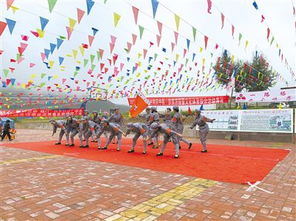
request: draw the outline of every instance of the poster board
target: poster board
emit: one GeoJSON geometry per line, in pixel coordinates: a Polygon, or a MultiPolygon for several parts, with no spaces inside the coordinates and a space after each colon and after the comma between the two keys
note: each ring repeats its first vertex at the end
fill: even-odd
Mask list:
{"type": "MultiPolygon", "coordinates": [[[[212,123],[207,123],[211,131],[216,131],[251,132],[260,132],[283,133],[293,133],[293,109],[258,109],[256,110],[223,110],[203,111],[202,114],[208,118],[213,119],[217,119],[212,123]]],[[[296,116],[295,119],[296,122],[296,116]]]]}

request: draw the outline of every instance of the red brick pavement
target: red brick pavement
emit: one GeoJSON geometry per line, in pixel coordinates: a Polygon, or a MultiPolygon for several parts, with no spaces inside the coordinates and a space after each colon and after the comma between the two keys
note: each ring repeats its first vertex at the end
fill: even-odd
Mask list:
{"type": "MultiPolygon", "coordinates": [[[[247,142],[216,140],[209,140],[209,143],[214,143],[245,146],[256,146],[291,149],[289,155],[272,170],[259,186],[264,189],[273,192],[273,195],[260,190],[248,192],[245,185],[216,182],[212,187],[206,187],[202,184],[198,184],[197,189],[205,188],[198,194],[193,194],[187,198],[183,198],[167,212],[161,209],[163,205],[172,205],[169,198],[176,189],[180,188],[177,193],[183,194],[182,190],[189,183],[195,182],[196,178],[138,168],[61,156],[52,155],[36,152],[10,148],[5,148],[5,141],[0,148],[0,220],[112,220],[127,215],[126,211],[132,211],[144,202],[150,202],[156,198],[162,203],[155,206],[154,212],[148,211],[151,216],[143,218],[135,218],[130,220],[188,220],[296,220],[296,168],[295,145],[291,144],[256,142],[247,142]],[[31,159],[24,162],[20,159],[31,159]]],[[[18,130],[17,138],[14,142],[38,141],[52,139],[48,130],[18,130]]]]}

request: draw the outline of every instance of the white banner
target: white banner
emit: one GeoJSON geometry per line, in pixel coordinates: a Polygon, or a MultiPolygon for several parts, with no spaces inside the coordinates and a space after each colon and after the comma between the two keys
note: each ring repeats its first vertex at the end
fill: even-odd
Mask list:
{"type": "Polygon", "coordinates": [[[278,89],[280,90],[265,91],[255,92],[237,93],[236,96],[236,102],[283,102],[296,101],[296,89],[290,89],[282,90],[278,89]]]}
{"type": "Polygon", "coordinates": [[[212,123],[208,123],[209,127],[211,131],[226,131],[249,132],[262,132],[285,133],[293,133],[293,109],[260,109],[256,110],[223,110],[207,111],[203,111],[201,114],[211,119],[217,119],[212,123]]]}

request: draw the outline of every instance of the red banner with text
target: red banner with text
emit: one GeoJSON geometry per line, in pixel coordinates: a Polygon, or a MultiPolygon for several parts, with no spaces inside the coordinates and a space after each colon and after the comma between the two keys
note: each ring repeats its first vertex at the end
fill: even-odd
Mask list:
{"type": "MultiPolygon", "coordinates": [[[[180,106],[199,105],[215,104],[220,103],[228,103],[229,101],[229,96],[195,96],[193,97],[149,97],[145,98],[148,99],[150,103],[150,106],[180,106]]],[[[129,106],[133,105],[135,98],[128,98],[129,106]]]]}
{"type": "Polygon", "coordinates": [[[67,115],[78,116],[80,116],[84,114],[84,109],[78,109],[60,110],[40,109],[25,109],[23,110],[6,110],[0,111],[0,117],[63,117],[67,115]]]}

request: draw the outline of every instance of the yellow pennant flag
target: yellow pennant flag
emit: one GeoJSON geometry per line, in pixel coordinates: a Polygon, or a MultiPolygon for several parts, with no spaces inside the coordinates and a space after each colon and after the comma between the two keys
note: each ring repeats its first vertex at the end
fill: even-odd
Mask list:
{"type": "Polygon", "coordinates": [[[114,21],[114,26],[116,27],[117,26],[119,21],[121,17],[119,14],[115,13],[113,13],[114,21]]]}
{"type": "Polygon", "coordinates": [[[76,59],[78,51],[73,49],[72,51],[74,59],[76,59]]]}
{"type": "Polygon", "coordinates": [[[231,58],[231,63],[234,63],[234,55],[232,55],[231,58]]]}
{"type": "Polygon", "coordinates": [[[39,38],[43,38],[44,37],[44,33],[46,33],[40,29],[37,29],[37,33],[39,34],[39,38]]]}
{"type": "Polygon", "coordinates": [[[14,13],[20,9],[14,6],[9,7],[12,9],[13,13],[14,13]]]}
{"type": "Polygon", "coordinates": [[[81,64],[81,61],[76,61],[77,64],[81,64]]]}
{"type": "Polygon", "coordinates": [[[58,75],[54,75],[53,78],[54,79],[58,79],[60,77],[58,75]]]}
{"type": "Polygon", "coordinates": [[[65,55],[68,57],[74,57],[70,54],[65,55]]]}
{"type": "Polygon", "coordinates": [[[179,30],[180,18],[179,16],[175,14],[175,20],[177,32],[179,30]]]}
{"type": "Polygon", "coordinates": [[[178,61],[180,55],[178,54],[176,54],[176,61],[178,61]]]}
{"type": "Polygon", "coordinates": [[[50,60],[48,63],[51,68],[53,67],[54,63],[54,61],[50,60]]]}
{"type": "Polygon", "coordinates": [[[205,58],[202,59],[202,63],[204,66],[205,62],[205,58]]]}
{"type": "Polygon", "coordinates": [[[249,43],[247,39],[245,43],[245,48],[249,47],[248,46],[248,42],[249,43]]]}
{"type": "Polygon", "coordinates": [[[85,50],[81,45],[79,48],[80,50],[80,54],[81,52],[82,56],[84,56],[84,52],[85,50]]]}
{"type": "Polygon", "coordinates": [[[201,46],[199,52],[200,50],[200,54],[203,50],[203,48],[201,46]]]}
{"type": "Polygon", "coordinates": [[[76,20],[72,18],[69,18],[69,27],[73,30],[76,23],[76,20]]]}
{"type": "Polygon", "coordinates": [[[142,54],[140,53],[138,53],[138,59],[141,58],[142,54]]]}
{"type": "Polygon", "coordinates": [[[140,62],[138,62],[138,66],[141,67],[142,65],[142,63],[140,62]]]}
{"type": "Polygon", "coordinates": [[[37,75],[36,74],[32,74],[31,77],[32,79],[36,78],[37,75]]]}

